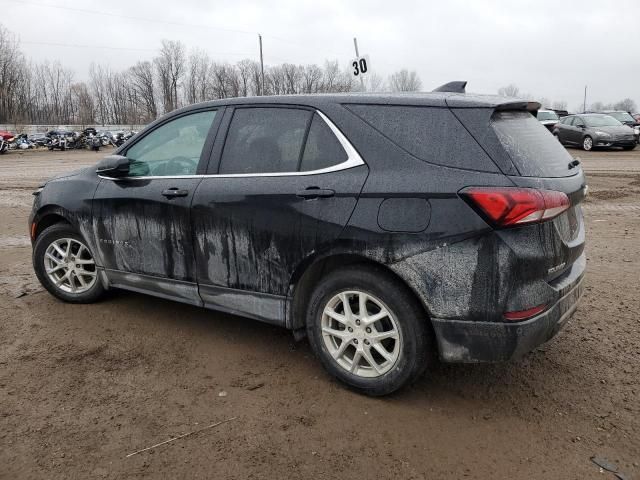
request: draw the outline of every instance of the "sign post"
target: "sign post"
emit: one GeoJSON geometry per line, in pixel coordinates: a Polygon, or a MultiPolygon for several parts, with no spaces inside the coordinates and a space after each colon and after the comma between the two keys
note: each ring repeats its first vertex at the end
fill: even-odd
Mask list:
{"type": "Polygon", "coordinates": [[[366,75],[369,69],[369,56],[367,55],[360,56],[358,47],[357,38],[354,37],[354,43],[356,58],[351,61],[352,73],[355,77],[360,79],[361,87],[363,92],[365,91],[365,87],[364,80],[363,76],[366,75]]]}

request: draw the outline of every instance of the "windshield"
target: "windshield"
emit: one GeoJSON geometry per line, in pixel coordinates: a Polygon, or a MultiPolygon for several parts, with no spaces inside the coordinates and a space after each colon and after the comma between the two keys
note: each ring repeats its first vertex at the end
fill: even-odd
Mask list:
{"type": "Polygon", "coordinates": [[[631,122],[635,123],[634,119],[629,113],[625,112],[613,112],[608,114],[606,114],[612,117],[621,122],[631,122]]]}
{"type": "Polygon", "coordinates": [[[583,118],[586,124],[586,126],[591,127],[620,126],[622,123],[609,115],[600,115],[596,116],[584,116],[583,118]]]}
{"type": "Polygon", "coordinates": [[[550,111],[538,111],[537,115],[537,119],[540,120],[557,120],[559,119],[558,115],[554,112],[550,111]]]}

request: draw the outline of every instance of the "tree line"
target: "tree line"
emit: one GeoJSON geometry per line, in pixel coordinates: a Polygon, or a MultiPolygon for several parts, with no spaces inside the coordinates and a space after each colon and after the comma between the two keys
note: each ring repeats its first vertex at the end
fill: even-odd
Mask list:
{"type": "MultiPolygon", "coordinates": [[[[528,98],[534,99],[540,103],[543,108],[551,108],[557,110],[567,110],[567,102],[562,100],[553,101],[545,97],[540,97],[526,93],[521,93],[519,88],[514,83],[506,86],[499,88],[497,93],[502,96],[528,98]]],[[[598,112],[611,110],[615,110],[631,112],[637,112],[637,106],[633,99],[626,98],[617,102],[605,103],[598,101],[587,106],[588,111],[598,112]]],[[[584,108],[584,104],[581,104],[574,110],[581,113],[584,108]]]]}
{"type": "MultiPolygon", "coordinates": [[[[21,51],[18,38],[0,24],[0,123],[23,124],[75,124],[80,125],[103,124],[145,124],[164,114],[182,106],[203,101],[231,97],[311,93],[337,93],[363,90],[361,83],[355,80],[350,71],[340,67],[338,61],[327,61],[321,66],[315,64],[299,65],[287,63],[265,66],[263,83],[260,63],[249,58],[233,64],[214,60],[201,50],[189,50],[179,41],[163,40],[158,55],[149,60],[141,60],[126,70],[114,71],[108,66],[91,64],[87,81],[76,81],[74,71],[57,62],[32,63],[21,51]]],[[[389,76],[385,81],[377,74],[369,74],[364,86],[365,90],[419,91],[422,84],[416,72],[402,70],[389,76]]]]}

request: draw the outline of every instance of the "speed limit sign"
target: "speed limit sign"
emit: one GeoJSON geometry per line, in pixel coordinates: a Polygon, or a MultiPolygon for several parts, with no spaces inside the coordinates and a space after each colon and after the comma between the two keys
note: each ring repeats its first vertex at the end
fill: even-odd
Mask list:
{"type": "Polygon", "coordinates": [[[361,77],[366,75],[370,67],[369,62],[369,56],[367,55],[355,58],[351,62],[351,66],[352,74],[356,77],[361,77]]]}

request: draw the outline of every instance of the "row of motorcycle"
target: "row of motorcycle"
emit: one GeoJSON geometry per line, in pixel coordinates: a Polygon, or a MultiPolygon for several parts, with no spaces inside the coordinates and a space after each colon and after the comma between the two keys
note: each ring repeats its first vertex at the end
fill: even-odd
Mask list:
{"type": "Polygon", "coordinates": [[[41,147],[45,147],[50,150],[87,149],[99,151],[101,147],[111,145],[115,147],[119,147],[136,134],[134,131],[113,133],[109,131],[97,131],[95,128],[89,127],[80,132],[75,131],[51,130],[44,134],[36,134],[32,135],[22,134],[14,135],[7,132],[0,132],[0,154],[4,154],[9,150],[16,149],[23,150],[41,147]]]}

